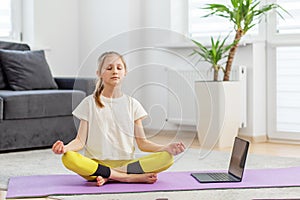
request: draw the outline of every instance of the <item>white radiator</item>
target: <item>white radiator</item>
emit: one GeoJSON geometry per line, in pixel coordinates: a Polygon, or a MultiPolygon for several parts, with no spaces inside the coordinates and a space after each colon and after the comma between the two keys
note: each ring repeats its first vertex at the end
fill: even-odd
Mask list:
{"type": "MultiPolygon", "coordinates": [[[[168,69],[167,76],[167,85],[169,89],[168,97],[167,116],[168,116],[166,120],[168,122],[180,125],[191,126],[196,126],[197,113],[196,102],[196,97],[194,87],[194,82],[201,80],[212,80],[213,72],[205,70],[200,71],[192,70],[185,71],[181,70],[176,70],[178,71],[168,69]]],[[[231,72],[231,80],[237,80],[242,81],[243,87],[243,93],[242,97],[243,105],[243,112],[242,122],[240,127],[246,127],[246,108],[247,110],[246,95],[247,90],[246,81],[246,66],[241,66],[231,72]]],[[[219,75],[222,76],[222,74],[219,75]]]]}

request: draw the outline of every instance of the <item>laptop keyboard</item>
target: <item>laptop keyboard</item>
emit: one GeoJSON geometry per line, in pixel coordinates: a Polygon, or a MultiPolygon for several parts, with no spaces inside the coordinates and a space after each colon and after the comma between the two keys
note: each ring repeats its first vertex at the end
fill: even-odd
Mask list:
{"type": "Polygon", "coordinates": [[[220,181],[225,180],[223,181],[230,180],[235,180],[227,174],[223,173],[208,173],[209,176],[215,180],[222,180],[220,181]]]}

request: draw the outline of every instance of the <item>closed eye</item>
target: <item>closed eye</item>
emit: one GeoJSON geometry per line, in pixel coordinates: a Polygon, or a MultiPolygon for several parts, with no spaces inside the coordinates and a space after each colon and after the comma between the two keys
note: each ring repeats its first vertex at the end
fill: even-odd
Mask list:
{"type": "Polygon", "coordinates": [[[118,70],[122,70],[123,68],[123,66],[122,65],[118,65],[117,68],[118,70]]]}

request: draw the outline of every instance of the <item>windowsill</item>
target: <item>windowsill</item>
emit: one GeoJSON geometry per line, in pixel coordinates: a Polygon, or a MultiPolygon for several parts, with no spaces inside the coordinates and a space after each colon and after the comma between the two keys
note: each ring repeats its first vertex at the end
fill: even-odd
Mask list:
{"type": "MultiPolygon", "coordinates": [[[[176,42],[164,43],[156,44],[155,47],[163,48],[176,49],[193,48],[197,46],[192,42],[187,40],[185,41],[180,41],[176,42]]],[[[243,40],[243,38],[240,42],[239,46],[241,47],[251,45],[255,43],[265,43],[265,40],[261,39],[247,39],[243,40]]],[[[206,41],[208,42],[202,42],[203,45],[207,47],[209,47],[211,46],[210,41],[206,41]]],[[[231,44],[228,41],[227,45],[231,44]]]]}
{"type": "MultiPolygon", "coordinates": [[[[155,47],[165,48],[170,49],[181,49],[192,48],[197,47],[191,42],[169,42],[171,43],[166,43],[156,44],[155,47]]],[[[257,43],[264,43],[265,41],[256,40],[254,41],[244,41],[240,42],[239,46],[241,47],[251,45],[257,43]]],[[[203,43],[206,47],[210,47],[211,45],[208,43],[203,43]]],[[[226,44],[229,45],[229,44],[230,43],[226,44]]]]}
{"type": "Polygon", "coordinates": [[[171,42],[169,43],[164,43],[156,44],[155,47],[166,48],[174,49],[187,48],[192,48],[196,46],[191,42],[171,42]]]}
{"type": "Polygon", "coordinates": [[[289,34],[281,35],[277,34],[277,35],[270,36],[270,38],[268,42],[271,47],[284,46],[299,46],[300,44],[300,38],[299,36],[300,34],[289,34]]]}

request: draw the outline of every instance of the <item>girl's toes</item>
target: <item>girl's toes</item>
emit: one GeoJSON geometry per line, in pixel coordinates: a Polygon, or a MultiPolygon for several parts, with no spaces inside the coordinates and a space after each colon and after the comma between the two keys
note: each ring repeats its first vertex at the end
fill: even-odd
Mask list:
{"type": "Polygon", "coordinates": [[[103,178],[102,176],[98,176],[96,179],[97,183],[97,186],[101,186],[105,184],[108,180],[107,178],[103,178]]]}

